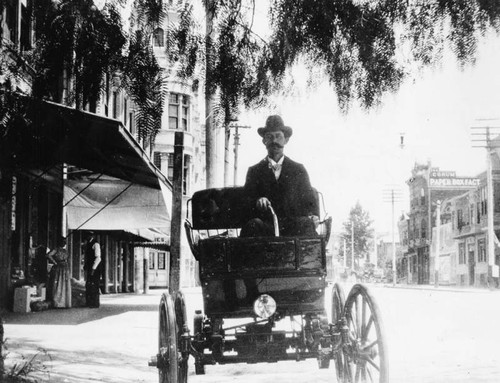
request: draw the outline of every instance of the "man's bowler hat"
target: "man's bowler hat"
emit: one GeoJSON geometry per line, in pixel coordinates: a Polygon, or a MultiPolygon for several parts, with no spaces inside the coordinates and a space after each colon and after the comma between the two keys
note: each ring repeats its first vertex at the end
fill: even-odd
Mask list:
{"type": "Polygon", "coordinates": [[[293,130],[289,127],[284,125],[283,119],[278,115],[272,115],[267,118],[266,122],[265,127],[258,128],[258,134],[263,137],[267,132],[282,131],[285,137],[285,138],[289,138],[293,134],[293,130]]]}

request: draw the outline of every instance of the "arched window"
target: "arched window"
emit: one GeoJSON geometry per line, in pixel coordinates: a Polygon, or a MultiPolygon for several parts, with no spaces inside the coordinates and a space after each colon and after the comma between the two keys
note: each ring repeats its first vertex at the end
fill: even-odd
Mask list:
{"type": "Polygon", "coordinates": [[[162,28],[156,28],[153,35],[153,46],[158,47],[163,47],[164,45],[164,32],[162,28]]]}

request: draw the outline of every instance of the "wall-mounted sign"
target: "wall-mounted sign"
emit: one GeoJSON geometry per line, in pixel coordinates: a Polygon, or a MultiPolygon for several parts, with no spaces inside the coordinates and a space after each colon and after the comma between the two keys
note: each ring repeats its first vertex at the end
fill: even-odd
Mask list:
{"type": "Polygon", "coordinates": [[[435,189],[472,189],[480,186],[480,179],[476,178],[464,177],[455,178],[449,177],[430,177],[429,180],[429,187],[435,189]]]}
{"type": "Polygon", "coordinates": [[[11,231],[15,231],[16,227],[16,215],[17,187],[17,179],[14,175],[12,178],[12,182],[11,209],[11,231]]]}
{"type": "Polygon", "coordinates": [[[456,172],[454,171],[441,171],[437,168],[432,168],[430,172],[430,177],[433,178],[456,178],[456,172]]]}

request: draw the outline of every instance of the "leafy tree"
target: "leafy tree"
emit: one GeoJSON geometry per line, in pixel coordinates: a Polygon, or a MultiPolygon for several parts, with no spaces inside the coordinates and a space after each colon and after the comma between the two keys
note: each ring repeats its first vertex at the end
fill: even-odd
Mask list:
{"type": "Polygon", "coordinates": [[[121,68],[122,58],[122,51],[126,42],[126,37],[123,32],[120,13],[115,2],[107,2],[102,10],[98,10],[91,0],[62,0],[58,3],[48,0],[34,1],[34,20],[36,40],[34,50],[28,58],[34,68],[34,76],[33,93],[34,97],[49,98],[56,101],[61,101],[61,95],[57,93],[60,77],[64,72],[68,76],[73,78],[72,87],[69,91],[69,102],[74,101],[76,108],[81,109],[88,105],[90,110],[95,111],[98,100],[105,86],[104,77],[109,77],[121,68]]]}
{"type": "MultiPolygon", "coordinates": [[[[198,64],[205,69],[206,97],[217,95],[220,102],[215,109],[223,114],[222,123],[229,121],[241,106],[256,107],[264,105],[272,93],[285,88],[291,67],[300,62],[306,63],[310,70],[312,84],[328,80],[336,94],[340,109],[346,113],[354,100],[367,108],[377,105],[385,92],[396,92],[404,79],[417,68],[434,65],[440,61],[445,44],[450,44],[460,65],[473,64],[478,41],[489,30],[500,31],[500,2],[485,0],[407,0],[403,1],[385,0],[274,0],[269,7],[271,38],[265,41],[253,31],[256,0],[203,0],[210,32],[205,36],[200,35],[188,6],[182,12],[181,21],[172,34],[178,60],[185,65],[183,75],[195,75],[194,66],[198,64]]],[[[212,159],[207,154],[207,170],[212,159]]],[[[207,137],[213,128],[207,124],[207,137]]],[[[207,150],[210,144],[207,138],[207,150]]]]}
{"type": "Polygon", "coordinates": [[[372,225],[373,221],[371,220],[368,212],[364,210],[358,201],[355,206],[351,208],[348,219],[344,222],[342,235],[346,243],[346,252],[344,255],[344,247],[341,246],[339,254],[341,258],[347,256],[346,261],[347,266],[358,270],[364,266],[364,264],[361,260],[366,259],[370,251],[373,240],[373,230],[372,225]],[[354,268],[352,264],[352,239],[354,236],[354,268]],[[351,235],[353,231],[355,235],[351,235]]]}

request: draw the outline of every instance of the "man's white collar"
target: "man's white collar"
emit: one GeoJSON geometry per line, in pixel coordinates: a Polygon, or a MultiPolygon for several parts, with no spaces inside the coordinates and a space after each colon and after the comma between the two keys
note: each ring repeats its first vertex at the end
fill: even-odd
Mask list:
{"type": "Polygon", "coordinates": [[[267,159],[272,166],[281,165],[282,165],[284,160],[285,156],[282,156],[277,162],[273,160],[273,159],[268,156],[267,159]]]}

